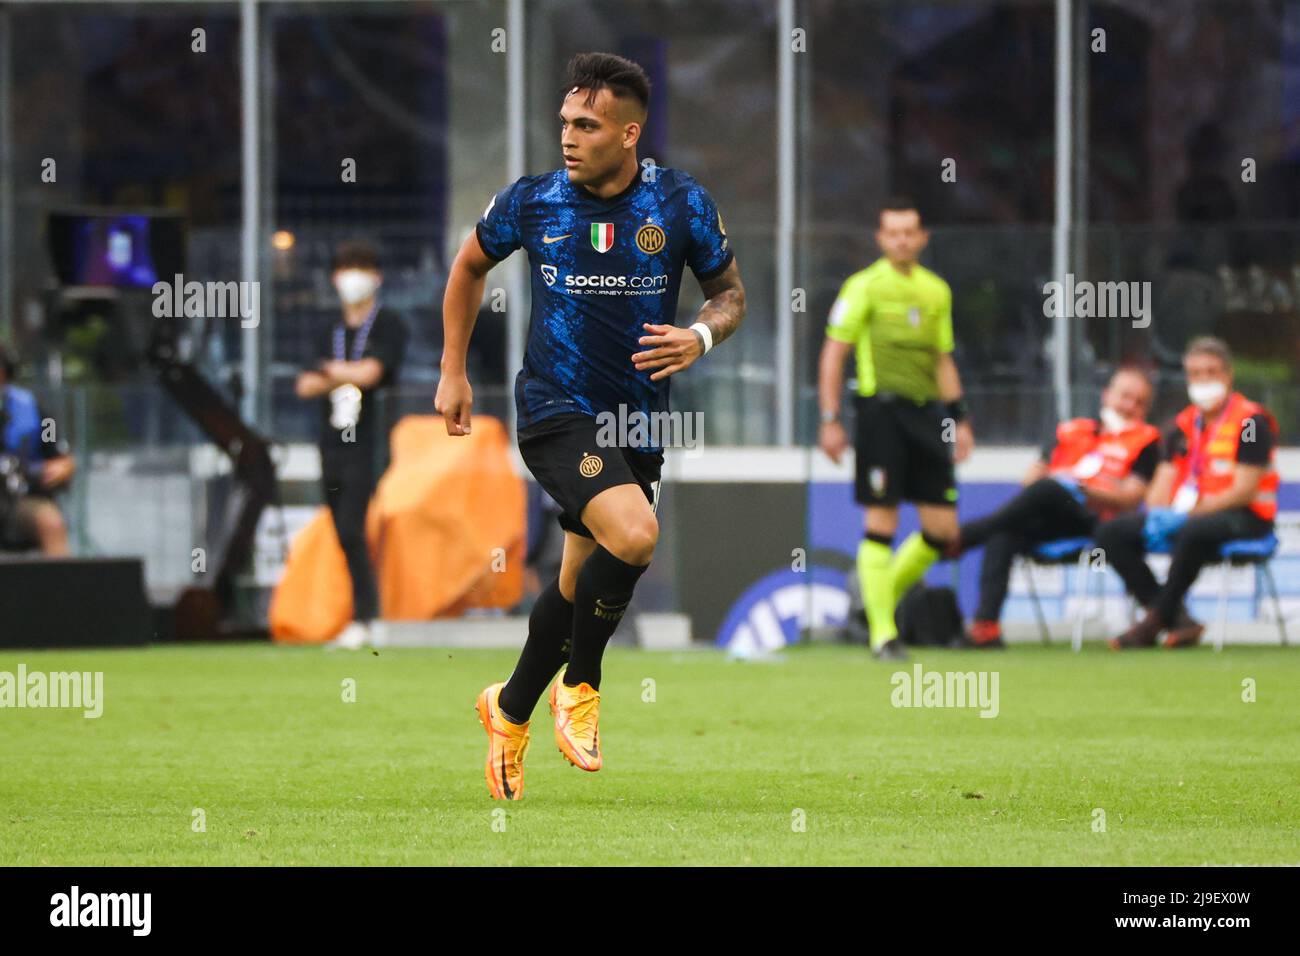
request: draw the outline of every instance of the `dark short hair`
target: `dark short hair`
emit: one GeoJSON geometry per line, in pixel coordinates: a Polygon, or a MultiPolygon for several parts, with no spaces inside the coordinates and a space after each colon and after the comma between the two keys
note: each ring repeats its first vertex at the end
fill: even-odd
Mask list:
{"type": "Polygon", "coordinates": [[[885,212],[902,212],[913,211],[917,213],[918,219],[923,225],[923,219],[919,207],[910,197],[902,195],[895,195],[885,200],[879,208],[877,219],[879,220],[885,212]]]}
{"type": "Polygon", "coordinates": [[[586,105],[591,106],[600,89],[608,89],[615,98],[622,99],[631,98],[638,102],[643,111],[648,109],[651,85],[645,70],[633,61],[613,54],[594,52],[577,54],[568,63],[563,95],[567,95],[576,89],[587,90],[586,105]]]}
{"type": "Polygon", "coordinates": [[[1194,338],[1188,345],[1183,356],[1184,360],[1196,354],[1207,354],[1218,358],[1225,368],[1231,369],[1233,364],[1230,350],[1228,346],[1222,339],[1213,336],[1205,335],[1194,338]]]}
{"type": "Polygon", "coordinates": [[[337,248],[331,261],[331,272],[349,268],[381,271],[380,262],[378,253],[374,246],[368,242],[355,240],[341,243],[337,248]]]}

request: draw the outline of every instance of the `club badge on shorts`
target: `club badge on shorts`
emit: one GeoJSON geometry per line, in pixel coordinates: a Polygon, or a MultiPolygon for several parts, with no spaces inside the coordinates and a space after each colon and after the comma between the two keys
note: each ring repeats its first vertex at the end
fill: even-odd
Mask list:
{"type": "Polygon", "coordinates": [[[600,474],[603,469],[603,460],[598,456],[592,454],[584,453],[579,465],[579,471],[582,477],[587,478],[591,478],[600,474]]]}
{"type": "Polygon", "coordinates": [[[333,428],[343,430],[357,425],[361,409],[363,393],[360,388],[352,384],[344,384],[333,389],[329,394],[331,404],[330,423],[333,428]]]}
{"type": "Polygon", "coordinates": [[[885,470],[881,467],[872,467],[869,472],[869,484],[872,492],[875,497],[880,498],[885,494],[886,478],[885,470]]]}

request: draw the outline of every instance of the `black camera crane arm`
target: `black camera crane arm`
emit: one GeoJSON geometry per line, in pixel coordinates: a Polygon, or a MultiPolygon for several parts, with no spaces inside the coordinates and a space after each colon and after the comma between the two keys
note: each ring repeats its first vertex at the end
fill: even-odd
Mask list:
{"type": "Polygon", "coordinates": [[[155,327],[147,351],[148,362],[158,373],[162,386],[208,438],[230,458],[238,488],[243,498],[237,518],[220,557],[213,589],[224,611],[231,611],[234,592],[235,575],[251,561],[258,521],[264,508],[276,499],[276,473],[270,453],[270,443],[242,420],[236,410],[198,371],[193,364],[180,360],[170,319],[162,319],[155,327]]]}

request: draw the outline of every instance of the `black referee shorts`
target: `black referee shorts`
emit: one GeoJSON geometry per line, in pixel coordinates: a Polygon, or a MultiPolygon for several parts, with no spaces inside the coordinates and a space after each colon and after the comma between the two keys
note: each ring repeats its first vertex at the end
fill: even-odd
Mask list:
{"type": "Polygon", "coordinates": [[[859,504],[892,507],[903,501],[917,503],[955,506],[957,499],[955,471],[952,459],[953,445],[944,439],[944,407],[938,400],[921,404],[896,396],[857,396],[855,404],[856,411],[855,446],[856,454],[855,499],[859,504]]]}
{"type": "Polygon", "coordinates": [[[647,453],[619,447],[601,447],[597,440],[598,426],[595,418],[586,414],[567,414],[553,415],[518,432],[520,455],[538,483],[563,509],[557,521],[563,529],[589,538],[594,536],[581,520],[581,514],[591,499],[606,489],[623,484],[635,484],[641,488],[653,510],[657,509],[660,477],[664,458],[662,453],[647,453]]]}

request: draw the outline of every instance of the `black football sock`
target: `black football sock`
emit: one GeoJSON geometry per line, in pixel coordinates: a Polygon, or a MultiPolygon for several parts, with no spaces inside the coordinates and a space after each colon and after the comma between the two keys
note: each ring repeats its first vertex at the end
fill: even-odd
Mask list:
{"type": "Polygon", "coordinates": [[[529,617],[529,633],[515,670],[499,695],[499,708],[507,719],[515,723],[526,723],[550,681],[568,658],[574,615],[574,604],[565,599],[559,591],[558,579],[539,594],[529,617]]]}
{"type": "Polygon", "coordinates": [[[585,682],[598,691],[601,677],[601,662],[604,651],[631,599],[636,583],[648,566],[635,566],[621,560],[602,547],[597,547],[579,571],[575,592],[572,651],[563,679],[566,685],[573,686],[585,682]]]}

